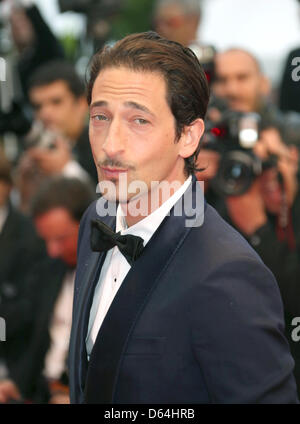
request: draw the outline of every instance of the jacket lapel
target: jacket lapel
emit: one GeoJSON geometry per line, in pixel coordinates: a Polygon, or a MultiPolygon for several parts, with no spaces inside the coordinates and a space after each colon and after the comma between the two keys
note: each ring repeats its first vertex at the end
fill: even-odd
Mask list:
{"type": "MultiPolygon", "coordinates": [[[[170,217],[166,217],[146,246],[142,254],[129,271],[114,299],[99,331],[91,355],[85,389],[85,403],[113,403],[117,383],[119,366],[122,354],[125,350],[135,324],[148,300],[163,274],[189,232],[193,218],[191,218],[192,209],[195,203],[195,194],[200,186],[195,179],[182,198],[177,203],[182,201],[182,212],[181,216],[177,213],[180,208],[172,208],[170,217]],[[191,221],[187,224],[187,217],[191,221]]],[[[198,211],[198,225],[203,218],[203,210],[198,211]]]]}
{"type": "MultiPolygon", "coordinates": [[[[77,396],[76,403],[83,403],[83,393],[88,364],[87,360],[86,341],[85,343],[88,328],[89,318],[94,292],[106,254],[96,252],[92,252],[89,256],[89,261],[85,269],[86,271],[75,277],[80,279],[80,293],[78,293],[76,297],[77,301],[74,303],[73,312],[72,334],[70,340],[70,356],[69,360],[73,363],[75,371],[75,381],[73,381],[73,387],[75,387],[75,392],[77,396]]],[[[116,218],[111,217],[106,224],[112,226],[116,218]]],[[[72,373],[69,377],[72,378],[72,373]]]]}

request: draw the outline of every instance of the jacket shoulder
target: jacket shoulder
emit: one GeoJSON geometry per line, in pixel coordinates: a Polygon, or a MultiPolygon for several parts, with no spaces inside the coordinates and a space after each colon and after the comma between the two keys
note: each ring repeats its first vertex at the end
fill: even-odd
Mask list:
{"type": "Polygon", "coordinates": [[[217,260],[219,259],[223,261],[227,262],[235,258],[248,258],[263,263],[260,257],[241,234],[222,218],[216,210],[211,206],[207,204],[205,210],[203,226],[199,228],[199,233],[195,237],[204,248],[207,256],[209,255],[217,260]]]}

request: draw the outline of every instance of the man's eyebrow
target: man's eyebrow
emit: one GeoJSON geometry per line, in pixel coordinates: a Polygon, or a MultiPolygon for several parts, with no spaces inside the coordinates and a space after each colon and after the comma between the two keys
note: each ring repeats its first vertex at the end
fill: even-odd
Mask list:
{"type": "Polygon", "coordinates": [[[146,113],[153,115],[153,113],[145,106],[133,101],[128,101],[123,104],[127,107],[137,109],[146,113]]]}
{"type": "MultiPolygon", "coordinates": [[[[133,108],[142,111],[151,115],[153,115],[153,113],[145,106],[133,101],[126,101],[124,104],[124,106],[128,108],[133,108]]],[[[96,101],[90,105],[90,109],[94,108],[95,107],[106,107],[108,106],[108,102],[103,100],[104,101],[100,100],[101,101],[96,101]]]]}
{"type": "Polygon", "coordinates": [[[108,106],[108,103],[105,101],[96,101],[90,105],[90,109],[92,109],[94,107],[108,106]]]}

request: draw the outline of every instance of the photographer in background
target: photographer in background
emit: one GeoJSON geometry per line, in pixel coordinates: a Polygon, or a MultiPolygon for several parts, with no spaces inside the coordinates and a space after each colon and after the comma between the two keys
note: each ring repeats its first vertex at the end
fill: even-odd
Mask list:
{"type": "MultiPolygon", "coordinates": [[[[286,144],[287,140],[283,138],[279,130],[281,123],[276,120],[278,115],[272,112],[276,110],[266,100],[269,91],[269,83],[261,72],[257,60],[247,52],[242,50],[233,49],[216,55],[216,80],[213,86],[215,94],[226,100],[229,108],[237,114],[259,112],[258,132],[257,137],[258,141],[253,144],[253,155],[265,163],[271,158],[275,158],[274,164],[268,162],[268,169],[264,169],[264,173],[258,172],[250,186],[242,193],[235,193],[232,197],[228,191],[224,197],[228,217],[236,228],[244,234],[255,245],[256,251],[260,249],[258,240],[268,240],[266,234],[262,237],[252,237],[260,229],[269,223],[268,213],[278,216],[281,208],[294,210],[297,203],[298,193],[297,173],[298,169],[298,152],[294,145],[286,144]],[[277,199],[277,207],[272,203],[277,199]],[[288,205],[282,205],[283,200],[288,205]]],[[[278,276],[279,269],[273,252],[267,256],[273,243],[267,242],[267,248],[259,252],[273,272],[278,276]]],[[[293,231],[297,241],[297,226],[293,231]]],[[[274,241],[278,239],[273,229],[274,241]]],[[[223,143],[226,151],[226,143],[223,143]]],[[[283,267],[280,271],[286,271],[283,267]]],[[[284,278],[278,278],[281,282],[284,278]]]]}
{"type": "Polygon", "coordinates": [[[6,83],[1,83],[0,92],[0,145],[6,139],[3,143],[7,154],[15,164],[24,149],[22,138],[30,130],[32,119],[32,111],[29,104],[28,95],[28,88],[29,80],[38,67],[52,60],[61,60],[65,57],[63,47],[48,26],[38,8],[31,0],[1,0],[0,5],[0,57],[5,60],[6,68],[6,83]]]}
{"type": "Polygon", "coordinates": [[[259,62],[252,54],[245,50],[236,48],[233,48],[217,54],[215,58],[215,80],[213,86],[213,91],[216,96],[226,101],[228,105],[229,109],[244,112],[257,112],[266,126],[277,128],[285,143],[290,144],[294,144],[300,148],[300,114],[292,113],[292,114],[280,112],[276,106],[270,102],[269,98],[271,90],[270,83],[266,76],[262,72],[259,62]]]}
{"type": "Polygon", "coordinates": [[[46,64],[39,68],[31,78],[29,88],[29,98],[35,114],[35,118],[43,123],[45,128],[58,132],[69,140],[72,152],[75,158],[78,162],[89,174],[94,181],[97,182],[97,174],[93,159],[88,136],[88,107],[85,94],[85,87],[83,82],[72,65],[67,62],[61,61],[54,61],[46,64]]]}
{"type": "MultiPolygon", "coordinates": [[[[228,126],[223,136],[224,126],[216,123],[212,130],[219,137],[215,137],[215,143],[204,140],[211,137],[211,133],[206,134],[203,140],[206,144],[199,155],[197,164],[199,168],[208,168],[197,174],[197,179],[205,181],[206,190],[205,195],[208,202],[213,204],[223,218],[243,235],[257,252],[276,277],[281,293],[284,306],[286,329],[286,333],[295,362],[295,375],[300,395],[300,357],[299,344],[292,339],[292,318],[300,316],[300,258],[300,200],[297,175],[298,171],[298,149],[294,146],[288,146],[283,142],[277,129],[273,128],[266,128],[257,133],[258,137],[252,148],[242,147],[234,133],[229,131],[232,122],[227,122],[228,126]]],[[[241,121],[242,116],[237,115],[241,121]]]]}
{"type": "Polygon", "coordinates": [[[298,149],[293,146],[288,146],[283,143],[277,130],[272,127],[263,131],[258,142],[254,148],[255,154],[263,160],[267,160],[272,155],[277,158],[277,164],[263,171],[261,175],[256,178],[248,191],[240,196],[228,196],[225,200],[227,213],[222,216],[240,232],[244,235],[276,277],[281,293],[284,306],[286,329],[286,333],[295,362],[295,374],[299,395],[300,393],[300,352],[299,345],[291,337],[293,328],[292,323],[292,318],[300,316],[300,289],[299,285],[300,277],[300,223],[299,219],[300,209],[300,200],[297,175],[298,169],[298,149]]]}
{"type": "Polygon", "coordinates": [[[63,61],[54,61],[46,64],[37,70],[30,80],[29,91],[29,99],[34,110],[35,120],[42,124],[42,128],[29,134],[26,141],[28,148],[20,160],[18,174],[18,185],[21,196],[22,209],[26,211],[32,195],[43,176],[50,176],[59,174],[67,176],[80,178],[85,180],[89,178],[96,184],[97,177],[88,137],[87,118],[88,110],[84,85],[71,64],[63,61]],[[44,136],[46,129],[49,137],[44,136]]]}
{"type": "MultiPolygon", "coordinates": [[[[203,156],[199,154],[198,167],[206,167],[206,156],[211,153],[210,160],[210,172],[202,175],[209,180],[209,192],[213,192],[217,198],[214,205],[221,215],[245,237],[275,275],[281,291],[286,316],[286,332],[296,364],[295,374],[300,394],[300,354],[298,346],[291,338],[291,321],[293,317],[300,316],[299,286],[300,272],[299,262],[300,250],[300,222],[299,218],[300,204],[298,186],[298,149],[291,144],[292,138],[287,141],[282,136],[287,133],[280,115],[267,99],[270,88],[267,80],[261,72],[257,60],[246,51],[234,49],[217,55],[216,62],[216,80],[213,85],[214,93],[227,102],[227,110],[221,110],[217,119],[213,120],[208,112],[207,137],[215,136],[215,145],[204,142],[203,156]],[[252,125],[242,127],[246,121],[252,125]],[[243,140],[241,129],[246,131],[243,140]]],[[[201,172],[196,176],[202,180],[201,172]]]]}
{"type": "Polygon", "coordinates": [[[268,79],[263,74],[256,58],[245,50],[239,49],[229,49],[224,52],[218,53],[215,58],[216,74],[216,80],[213,87],[214,94],[227,102],[228,106],[231,110],[235,110],[243,112],[258,112],[262,113],[266,105],[266,101],[267,97],[270,93],[270,84],[268,79]]]}

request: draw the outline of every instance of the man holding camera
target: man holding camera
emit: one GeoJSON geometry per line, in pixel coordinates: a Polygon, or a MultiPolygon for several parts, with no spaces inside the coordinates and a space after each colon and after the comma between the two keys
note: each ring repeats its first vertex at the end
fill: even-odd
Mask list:
{"type": "Polygon", "coordinates": [[[72,65],[64,61],[51,61],[36,70],[29,81],[29,99],[34,110],[35,124],[25,140],[27,148],[19,163],[18,176],[18,185],[21,195],[21,206],[23,210],[27,211],[30,199],[42,179],[55,175],[79,178],[86,181],[91,178],[96,183],[96,171],[89,143],[86,123],[87,117],[87,105],[85,95],[85,88],[83,82],[72,65]]]}
{"type": "MultiPolygon", "coordinates": [[[[212,152],[215,165],[215,172],[210,176],[209,183],[223,191],[223,200],[216,202],[215,206],[227,221],[243,234],[274,274],[280,287],[285,310],[286,322],[286,331],[296,364],[295,373],[299,387],[300,382],[299,361],[300,355],[296,344],[291,337],[292,330],[291,323],[293,317],[300,315],[300,306],[298,300],[298,283],[300,275],[299,266],[300,237],[299,216],[300,204],[298,192],[298,149],[291,144],[286,144],[282,136],[287,134],[282,125],[282,119],[277,120],[278,115],[273,107],[268,105],[266,99],[269,89],[268,83],[261,71],[258,62],[252,55],[245,51],[236,49],[232,49],[223,53],[219,53],[216,58],[216,81],[213,87],[215,94],[226,101],[229,109],[237,114],[259,113],[263,130],[258,128],[258,138],[251,149],[244,149],[236,143],[236,149],[247,155],[252,161],[257,160],[261,166],[261,171],[254,173],[242,192],[227,191],[223,188],[227,183],[225,175],[224,155],[220,155],[216,152],[212,152]],[[221,188],[220,177],[221,172],[223,185],[221,188]]],[[[198,166],[205,166],[204,158],[207,154],[204,148],[203,158],[199,155],[198,166]]],[[[228,140],[223,140],[222,153],[228,154],[228,140]]]]}
{"type": "Polygon", "coordinates": [[[269,80],[264,74],[258,61],[255,56],[244,49],[233,48],[220,53],[215,56],[215,80],[213,86],[214,94],[219,98],[223,99],[227,104],[229,109],[244,112],[255,112],[260,115],[265,126],[276,127],[279,131],[285,143],[300,145],[299,133],[300,125],[300,114],[282,113],[269,99],[271,89],[269,80]]]}
{"type": "MultiPolygon", "coordinates": [[[[242,193],[224,192],[227,211],[231,221],[249,240],[257,250],[262,241],[257,232],[268,223],[268,214],[279,215],[282,208],[292,209],[297,199],[298,185],[297,175],[298,167],[298,149],[291,144],[287,145],[281,137],[280,126],[273,115],[273,121],[264,112],[267,108],[266,98],[269,90],[267,80],[261,72],[258,62],[252,55],[245,51],[236,49],[232,49],[216,55],[216,81],[213,86],[214,94],[227,102],[228,109],[241,116],[254,112],[259,113],[261,125],[257,125],[257,140],[251,149],[244,149],[237,145],[238,149],[261,160],[263,172],[252,176],[254,182],[244,189],[242,193]]],[[[220,156],[214,151],[214,172],[208,176],[210,182],[214,179],[218,171],[220,156]]],[[[200,153],[198,163],[200,167],[206,165],[200,153]]],[[[274,269],[271,262],[267,265],[274,269]]],[[[223,142],[225,153],[227,148],[223,142]]],[[[292,240],[288,243],[292,245],[292,240]]]]}

